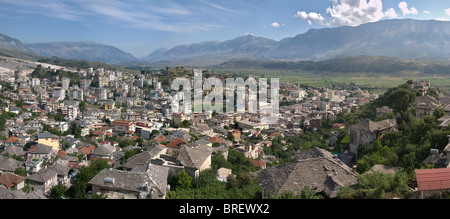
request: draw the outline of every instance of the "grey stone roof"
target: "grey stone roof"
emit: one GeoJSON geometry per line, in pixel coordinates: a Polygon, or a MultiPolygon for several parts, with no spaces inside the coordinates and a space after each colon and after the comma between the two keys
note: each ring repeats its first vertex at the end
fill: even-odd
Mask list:
{"type": "Polygon", "coordinates": [[[122,190],[134,192],[139,193],[144,192],[144,188],[147,183],[148,188],[153,190],[152,197],[165,196],[166,192],[168,171],[169,168],[161,166],[151,164],[147,164],[147,168],[141,168],[142,171],[125,171],[114,169],[105,169],[103,170],[89,181],[89,184],[95,185],[106,189],[115,190],[122,190]],[[105,183],[105,178],[114,178],[114,183],[105,183]]]}
{"type": "Polygon", "coordinates": [[[23,165],[24,163],[11,158],[10,158],[0,155],[0,170],[8,172],[14,172],[15,170],[15,169],[23,167],[23,165]]]}
{"type": "Polygon", "coordinates": [[[37,145],[33,145],[27,152],[29,154],[50,154],[52,151],[52,147],[50,146],[45,145],[41,144],[35,144],[37,145]]]}
{"type": "Polygon", "coordinates": [[[149,179],[152,183],[158,190],[160,195],[165,195],[167,188],[167,179],[169,171],[170,168],[168,167],[157,165],[152,164],[148,163],[149,164],[142,164],[138,165],[133,168],[132,172],[136,172],[145,173],[149,178],[149,179]]]}
{"type": "Polygon", "coordinates": [[[129,158],[123,166],[123,167],[131,169],[132,168],[137,164],[138,164],[150,163],[150,160],[154,159],[164,148],[157,146],[156,146],[148,149],[148,150],[141,153],[135,155],[129,158]]]}
{"type": "Polygon", "coordinates": [[[38,182],[44,183],[48,181],[50,179],[56,175],[57,175],[57,172],[51,169],[40,169],[42,170],[38,173],[36,173],[26,178],[29,180],[32,180],[38,182]]]}
{"type": "Polygon", "coordinates": [[[27,152],[23,151],[23,147],[13,146],[7,146],[5,150],[0,154],[4,155],[9,154],[10,156],[14,155],[18,156],[22,156],[26,154],[26,153],[27,152]]]}
{"type": "Polygon", "coordinates": [[[41,190],[36,190],[38,191],[34,191],[29,193],[25,195],[24,199],[47,199],[49,198],[45,197],[41,190]]]}
{"type": "Polygon", "coordinates": [[[432,165],[437,168],[445,168],[447,167],[446,163],[447,159],[447,156],[443,153],[439,153],[441,154],[431,154],[421,163],[423,164],[427,164],[432,165]]]}
{"type": "Polygon", "coordinates": [[[46,132],[47,133],[37,133],[37,138],[56,138],[59,136],[55,135],[54,135],[50,133],[46,132]]]}
{"type": "Polygon", "coordinates": [[[312,149],[307,151],[296,151],[293,153],[293,157],[297,160],[301,160],[313,158],[324,157],[329,157],[329,158],[333,157],[333,155],[327,151],[323,149],[315,147],[315,148],[312,149]]]}
{"type": "MultiPolygon", "coordinates": [[[[357,176],[352,173],[351,169],[336,158],[326,155],[324,156],[320,155],[312,158],[298,160],[297,162],[294,162],[261,170],[255,173],[259,179],[259,183],[262,187],[264,192],[264,196],[269,196],[269,194],[278,195],[285,191],[292,191],[299,194],[306,186],[318,192],[324,192],[331,198],[336,197],[340,187],[345,186],[352,186],[357,184],[357,176]]],[[[309,154],[322,153],[319,149],[308,153],[309,154]]]]}
{"type": "Polygon", "coordinates": [[[355,158],[356,154],[356,153],[348,151],[346,151],[344,152],[339,154],[338,157],[341,161],[348,165],[350,162],[351,161],[355,158]]]}
{"type": "Polygon", "coordinates": [[[108,147],[104,145],[100,145],[91,152],[91,155],[106,156],[112,156],[113,154],[113,153],[108,147]]]}
{"type": "Polygon", "coordinates": [[[213,151],[211,147],[204,145],[200,145],[196,147],[182,147],[177,157],[177,161],[180,161],[183,166],[193,168],[200,169],[202,164],[203,164],[208,157],[211,156],[212,152],[213,151]]]}
{"type": "Polygon", "coordinates": [[[420,96],[416,97],[415,103],[415,107],[418,108],[429,109],[433,109],[437,107],[439,105],[437,100],[435,98],[428,95],[424,96],[420,96]]]}
{"type": "Polygon", "coordinates": [[[372,132],[384,130],[386,129],[395,127],[395,123],[392,121],[388,119],[377,122],[372,121],[368,119],[365,119],[360,122],[351,126],[350,125],[350,129],[354,129],[361,130],[368,132],[372,132]]]}
{"type": "Polygon", "coordinates": [[[68,166],[64,164],[56,164],[56,165],[52,167],[52,171],[53,169],[57,174],[58,175],[63,176],[67,176],[71,168],[68,166]]]}
{"type": "Polygon", "coordinates": [[[9,190],[4,187],[5,186],[0,185],[0,199],[24,199],[25,197],[25,193],[21,190],[9,190]]]}

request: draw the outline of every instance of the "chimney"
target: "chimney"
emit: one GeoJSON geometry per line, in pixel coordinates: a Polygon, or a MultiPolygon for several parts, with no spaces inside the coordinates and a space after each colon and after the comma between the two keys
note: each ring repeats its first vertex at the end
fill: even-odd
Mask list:
{"type": "Polygon", "coordinates": [[[105,185],[107,183],[114,184],[115,180],[114,178],[106,177],[105,176],[104,181],[105,185]]]}
{"type": "Polygon", "coordinates": [[[439,150],[437,149],[430,149],[430,154],[434,154],[438,155],[439,154],[439,150]]]}

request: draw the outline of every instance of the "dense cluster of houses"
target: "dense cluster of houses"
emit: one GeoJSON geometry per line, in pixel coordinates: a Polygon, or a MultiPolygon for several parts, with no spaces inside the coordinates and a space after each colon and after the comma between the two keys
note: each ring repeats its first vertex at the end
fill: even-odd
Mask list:
{"type": "MultiPolygon", "coordinates": [[[[248,113],[220,114],[209,112],[188,114],[172,112],[170,103],[173,92],[165,91],[156,75],[131,75],[116,71],[91,68],[77,73],[82,79],[76,82],[66,77],[46,79],[29,77],[23,74],[1,74],[1,80],[11,83],[13,89],[2,89],[3,111],[17,114],[5,120],[5,130],[0,133],[4,138],[0,146],[0,198],[47,198],[52,187],[59,184],[71,187],[71,181],[82,167],[97,159],[106,159],[112,168],[103,170],[89,182],[92,186],[92,193],[104,193],[110,198],[165,198],[168,187],[167,176],[184,170],[197,180],[200,171],[211,168],[211,157],[219,152],[226,158],[230,149],[241,152],[261,170],[256,173],[262,179],[261,184],[266,192],[278,193],[280,188],[298,188],[309,185],[334,197],[339,187],[355,185],[356,177],[346,161],[351,160],[359,146],[368,146],[386,131],[395,129],[396,124],[389,120],[378,122],[365,120],[349,128],[351,150],[344,153],[350,160],[335,156],[324,150],[316,149],[296,155],[297,162],[273,168],[266,168],[266,163],[278,161],[276,157],[264,154],[264,147],[271,147],[273,138],[299,135],[306,129],[317,131],[325,120],[333,121],[340,112],[348,113],[379,97],[357,88],[351,91],[322,88],[302,88],[297,84],[281,83],[281,100],[287,104],[280,107],[280,115],[277,124],[265,124],[261,122],[261,115],[248,113]],[[300,173],[311,177],[307,180],[295,179],[300,173]],[[137,151],[136,155],[122,159],[128,151],[137,151]],[[25,193],[20,190],[28,184],[30,192],[25,193]],[[94,77],[98,79],[98,85],[91,84],[94,77]],[[299,184],[288,184],[293,180],[303,182],[299,184]],[[281,177],[277,174],[289,172],[281,177]],[[129,142],[122,146],[119,142],[129,142]],[[24,170],[21,175],[17,169],[24,170]],[[320,167],[311,169],[311,165],[320,167]]],[[[421,113],[432,113],[434,107],[444,104],[425,96],[421,113]]],[[[222,168],[218,172],[218,179],[225,182],[232,173],[230,169],[222,168]]],[[[381,114],[391,111],[387,108],[381,108],[376,111],[381,114]]],[[[343,128],[346,124],[334,123],[332,127],[343,128]]],[[[448,117],[442,118],[443,124],[450,121],[448,117]]],[[[330,145],[333,138],[330,133],[330,145]]]]}

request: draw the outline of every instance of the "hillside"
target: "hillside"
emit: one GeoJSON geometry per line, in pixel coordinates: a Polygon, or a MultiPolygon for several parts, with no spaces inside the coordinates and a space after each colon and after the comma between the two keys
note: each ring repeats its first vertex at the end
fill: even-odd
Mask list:
{"type": "Polygon", "coordinates": [[[56,42],[54,43],[37,43],[25,44],[27,48],[33,52],[44,56],[51,57],[57,57],[65,59],[80,60],[85,60],[103,62],[115,64],[126,62],[132,62],[137,60],[134,56],[119,49],[115,47],[98,43],[92,42],[56,42]]]}
{"type": "Polygon", "coordinates": [[[416,72],[425,74],[450,75],[450,62],[440,61],[414,60],[410,60],[387,57],[361,56],[357,56],[353,57],[339,58],[322,61],[307,61],[291,62],[281,61],[241,60],[231,60],[214,67],[225,69],[257,69],[274,70],[316,72],[347,73],[374,73],[390,75],[399,74],[406,72],[416,72]]]}
{"type": "Polygon", "coordinates": [[[206,42],[174,47],[168,50],[166,49],[158,50],[145,58],[146,62],[163,62],[177,64],[194,63],[198,60],[212,60],[216,62],[208,64],[213,65],[220,61],[224,62],[233,59],[274,60],[292,61],[309,60],[320,61],[351,56],[382,56],[415,60],[425,60],[429,59],[450,60],[450,22],[431,20],[394,19],[396,20],[384,20],[377,22],[364,24],[356,27],[341,27],[317,29],[311,29],[305,33],[277,41],[250,35],[223,42],[206,42]]]}
{"type": "Polygon", "coordinates": [[[17,39],[13,38],[3,34],[0,34],[0,48],[1,48],[14,51],[23,52],[25,53],[30,52],[22,43],[22,42],[17,39]]]}
{"type": "Polygon", "coordinates": [[[196,65],[201,64],[205,65],[218,64],[231,59],[242,58],[253,58],[258,56],[258,54],[265,53],[272,46],[276,44],[275,40],[249,35],[222,42],[212,41],[192,44],[190,45],[184,45],[176,46],[171,49],[159,49],[143,59],[145,61],[155,63],[170,63],[174,65],[180,64],[191,65],[196,65]]]}

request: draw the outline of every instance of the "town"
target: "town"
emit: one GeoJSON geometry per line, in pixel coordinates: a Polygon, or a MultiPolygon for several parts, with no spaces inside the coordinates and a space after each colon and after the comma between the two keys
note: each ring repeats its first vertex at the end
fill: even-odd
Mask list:
{"type": "MultiPolygon", "coordinates": [[[[172,111],[172,100],[177,91],[170,89],[171,81],[177,77],[191,78],[197,70],[180,67],[134,73],[101,68],[73,69],[39,65],[32,71],[0,72],[0,113],[0,199],[247,199],[263,199],[304,198],[308,199],[423,198],[448,198],[446,178],[450,173],[449,164],[450,112],[450,97],[426,81],[408,81],[381,94],[374,94],[355,85],[340,87],[313,87],[299,83],[279,82],[279,113],[276,123],[266,124],[262,113],[243,110],[228,114],[205,110],[188,113],[172,111]],[[430,180],[429,175],[439,176],[430,180]]],[[[232,74],[221,74],[205,69],[201,72],[206,78],[216,78],[223,82],[232,74]]],[[[248,109],[248,100],[241,107],[248,109]]]]}

